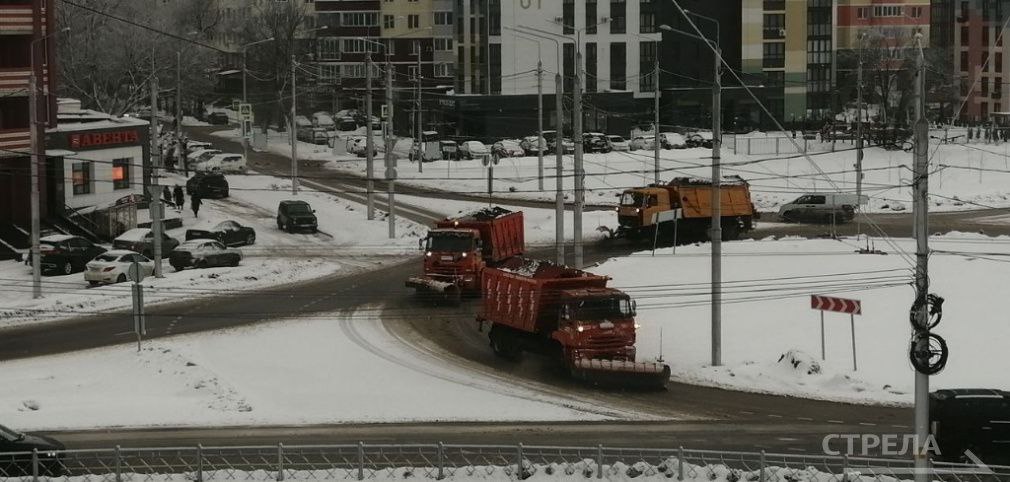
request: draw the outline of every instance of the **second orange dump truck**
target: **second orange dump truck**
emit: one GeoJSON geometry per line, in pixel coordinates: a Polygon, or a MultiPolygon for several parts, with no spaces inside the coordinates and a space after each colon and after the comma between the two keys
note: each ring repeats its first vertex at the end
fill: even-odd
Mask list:
{"type": "MultiPolygon", "coordinates": [[[[673,222],[671,215],[678,209],[680,214],[676,222],[681,233],[686,236],[705,236],[711,225],[712,207],[712,183],[709,179],[687,178],[676,178],[665,185],[654,184],[644,187],[625,190],[621,196],[618,211],[619,228],[615,234],[631,236],[652,232],[658,226],[662,227],[673,222]]],[[[723,180],[720,186],[720,205],[722,240],[737,240],[741,234],[753,229],[758,215],[752,203],[748,183],[739,178],[723,180]]]]}

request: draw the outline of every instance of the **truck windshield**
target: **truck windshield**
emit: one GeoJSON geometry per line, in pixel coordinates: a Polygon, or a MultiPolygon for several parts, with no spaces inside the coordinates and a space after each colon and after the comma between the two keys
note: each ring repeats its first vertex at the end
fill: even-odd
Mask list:
{"type": "Polygon", "coordinates": [[[428,237],[427,246],[427,251],[448,252],[466,252],[473,250],[473,240],[471,237],[445,234],[433,234],[428,237]]]}
{"type": "Polygon", "coordinates": [[[640,192],[629,191],[622,194],[621,200],[620,202],[621,206],[625,206],[642,207],[644,203],[644,194],[640,192]]]}
{"type": "Polygon", "coordinates": [[[583,321],[588,320],[603,320],[611,318],[627,318],[635,315],[631,302],[628,297],[622,297],[618,298],[592,298],[575,301],[571,306],[572,315],[572,319],[583,321]]]}

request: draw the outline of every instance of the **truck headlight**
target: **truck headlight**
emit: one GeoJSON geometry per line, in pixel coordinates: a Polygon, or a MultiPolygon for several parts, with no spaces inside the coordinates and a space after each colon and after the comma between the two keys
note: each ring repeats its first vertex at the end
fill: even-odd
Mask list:
{"type": "Polygon", "coordinates": [[[640,329],[641,327],[641,325],[637,323],[636,323],[633,325],[636,330],[640,329]]]}
{"type": "Polygon", "coordinates": [[[636,208],[635,211],[636,214],[641,213],[641,209],[640,208],[636,208]]]}
{"type": "Polygon", "coordinates": [[[585,327],[581,325],[580,325],[575,329],[580,333],[581,333],[585,331],[585,327]]]}
{"type": "Polygon", "coordinates": [[[432,255],[432,253],[433,252],[429,251],[425,253],[426,257],[431,257],[432,255]]]}
{"type": "Polygon", "coordinates": [[[465,253],[462,253],[462,258],[466,258],[467,257],[467,253],[463,252],[465,253]]]}

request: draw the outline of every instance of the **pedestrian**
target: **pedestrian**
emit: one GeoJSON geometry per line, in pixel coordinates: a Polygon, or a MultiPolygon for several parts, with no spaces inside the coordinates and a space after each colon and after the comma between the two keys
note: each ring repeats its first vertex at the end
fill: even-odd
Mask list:
{"type": "Polygon", "coordinates": [[[200,196],[196,193],[191,194],[191,208],[194,214],[194,217],[198,217],[198,212],[202,203],[200,196]]]}
{"type": "Polygon", "coordinates": [[[183,190],[179,185],[175,185],[173,192],[175,203],[176,210],[180,212],[184,209],[184,194],[183,190]]]}
{"type": "Polygon", "coordinates": [[[173,205],[173,199],[171,190],[168,186],[164,186],[162,193],[162,199],[165,204],[169,205],[173,205]]]}

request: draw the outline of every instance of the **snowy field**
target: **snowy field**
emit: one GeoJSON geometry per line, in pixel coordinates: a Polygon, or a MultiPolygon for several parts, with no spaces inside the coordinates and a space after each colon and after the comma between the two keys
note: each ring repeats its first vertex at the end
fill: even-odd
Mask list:
{"type": "MultiPolygon", "coordinates": [[[[638,301],[640,330],[637,346],[639,358],[652,359],[662,354],[673,370],[673,378],[684,382],[821,399],[867,403],[911,404],[914,372],[907,357],[910,334],[908,311],[913,299],[909,260],[878,239],[875,245],[888,255],[857,254],[855,241],[785,239],[724,243],[723,367],[710,367],[709,245],[680,246],[674,256],[668,247],[653,257],[647,252],[611,260],[592,270],[613,277],[613,286],[622,287],[638,301]],[[858,371],[853,372],[849,316],[826,312],[826,361],[820,361],[820,325],[818,312],[810,308],[810,294],[831,295],[862,300],[863,315],[855,317],[858,371]],[[820,373],[810,373],[812,365],[820,366],[820,373]]],[[[1010,366],[1010,330],[1001,303],[1010,296],[1005,280],[1010,238],[991,238],[970,234],[952,234],[931,239],[931,291],[945,298],[943,320],[935,331],[947,340],[951,353],[946,370],[932,377],[931,388],[978,387],[1010,389],[1005,367],[1010,366]]],[[[901,238],[895,242],[905,253],[914,253],[914,242],[901,238]]]]}
{"type": "MultiPolygon", "coordinates": [[[[224,220],[233,220],[256,229],[257,244],[239,248],[245,257],[239,267],[193,269],[177,272],[164,260],[165,278],[145,278],[145,303],[153,304],[193,297],[217,295],[233,290],[249,290],[304,281],[335,274],[348,275],[400,259],[404,255],[415,255],[418,238],[426,229],[404,218],[398,219],[398,239],[389,240],[385,218],[367,221],[363,206],[303,187],[297,197],[290,194],[290,181],[268,176],[229,176],[230,198],[217,200],[205,199],[197,219],[189,209],[190,198],[186,198],[186,210],[180,213],[184,227],[167,231],[171,237],[183,241],[186,229],[207,229],[224,220]],[[295,198],[308,201],[318,213],[320,234],[287,233],[277,229],[275,218],[277,205],[280,200],[295,198]]],[[[0,327],[54,320],[93,312],[121,309],[132,305],[129,287],[125,285],[89,287],[82,274],[43,277],[43,299],[31,300],[31,268],[17,261],[0,262],[0,281],[5,289],[0,292],[0,327]]],[[[169,177],[167,184],[185,184],[181,176],[169,177]]]]}
{"type": "Polygon", "coordinates": [[[423,421],[595,420],[636,417],[634,413],[619,412],[575,400],[554,398],[461,369],[404,345],[364,308],[361,313],[334,314],[145,342],[141,353],[131,344],[61,355],[0,363],[0,384],[7,388],[0,396],[0,419],[22,430],[110,427],[349,423],[423,421]],[[367,366],[368,376],[361,376],[362,368],[367,366]]]}

